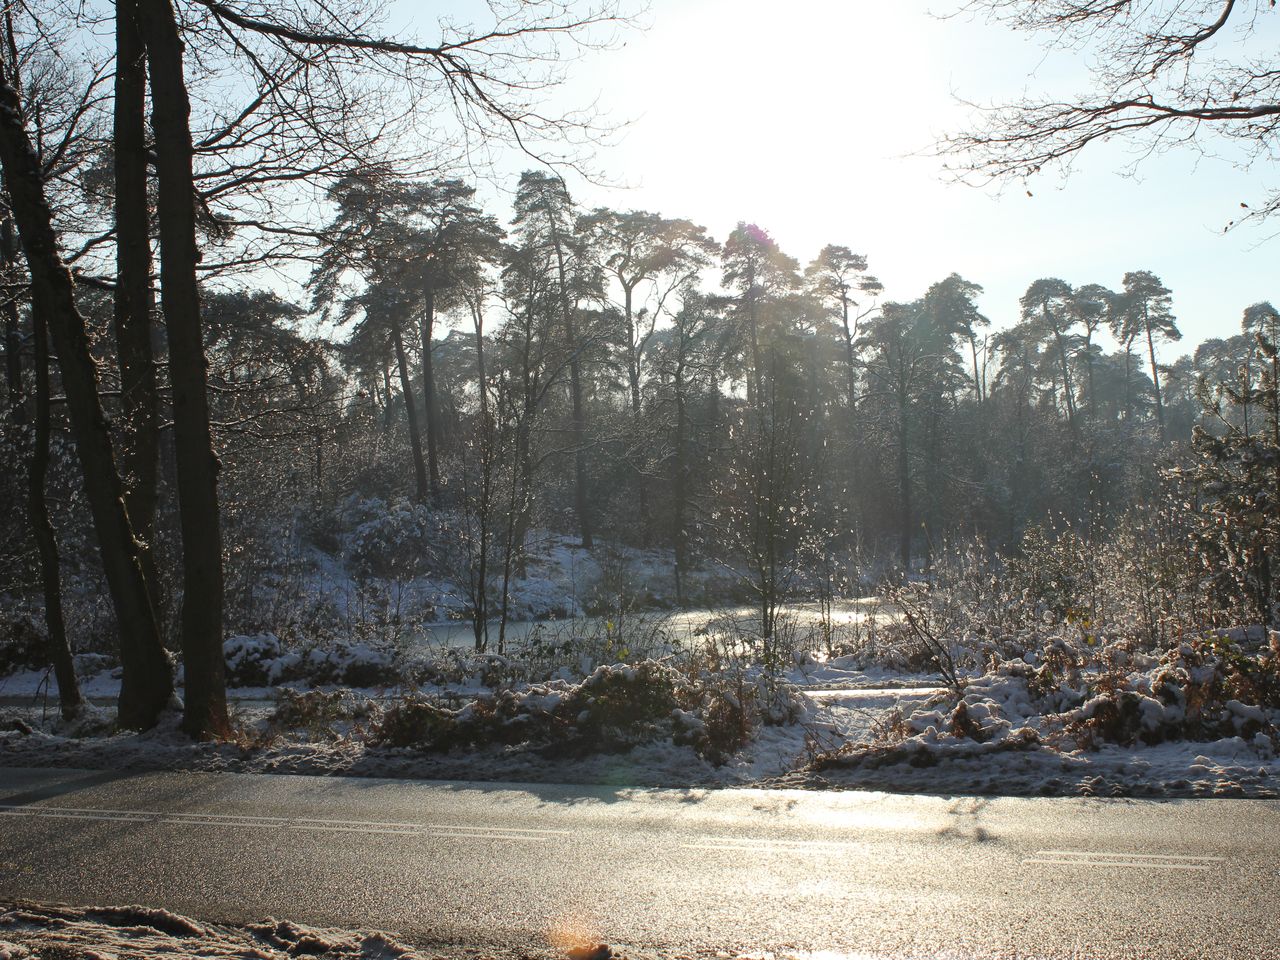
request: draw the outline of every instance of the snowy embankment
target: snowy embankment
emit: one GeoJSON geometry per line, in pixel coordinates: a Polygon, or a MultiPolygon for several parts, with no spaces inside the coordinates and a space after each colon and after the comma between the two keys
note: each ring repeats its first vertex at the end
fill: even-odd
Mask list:
{"type": "Polygon", "coordinates": [[[101,907],[77,907],[24,903],[0,904],[0,960],[37,960],[74,957],[83,960],[113,960],[126,957],[141,960],[174,957],[198,957],[213,960],[286,960],[302,955],[327,960],[358,958],[365,960],[415,960],[435,954],[421,953],[383,933],[317,928],[271,919],[242,926],[227,926],[203,923],[168,911],[137,906],[101,907]]]}
{"type": "Polygon", "coordinates": [[[1097,796],[1280,796],[1280,759],[1280,635],[1270,634],[1270,648],[1247,653],[1232,636],[1216,635],[1183,642],[1158,658],[1135,652],[1106,665],[1075,656],[1066,648],[1051,649],[1047,655],[1007,661],[918,707],[892,710],[878,720],[869,736],[817,754],[794,779],[816,786],[848,785],[897,790],[1097,796]]]}
{"type": "MultiPolygon", "coordinates": [[[[823,725],[813,705],[792,684],[751,669],[696,675],[658,660],[595,667],[581,677],[562,667],[553,678],[533,681],[519,661],[491,656],[464,658],[455,654],[418,672],[415,681],[382,688],[311,687],[294,680],[287,686],[232,689],[235,731],[220,740],[194,744],[178,730],[178,713],[166,715],[158,727],[145,733],[113,732],[109,707],[89,707],[80,719],[68,723],[39,708],[13,706],[0,710],[0,765],[135,769],[191,769],[394,777],[621,783],[661,785],[754,783],[792,771],[808,734],[823,725]]],[[[227,642],[234,675],[261,680],[274,674],[279,658],[266,656],[249,668],[242,638],[227,642]]],[[[0,682],[0,694],[13,703],[19,690],[31,690],[42,676],[31,671],[0,682]]],[[[113,693],[110,678],[97,677],[87,685],[97,695],[113,693]]],[[[358,674],[374,670],[377,662],[349,668],[358,674]]],[[[274,653],[271,644],[257,644],[256,653],[274,653]]]]}
{"type": "MultiPolygon", "coordinates": [[[[48,673],[26,670],[0,681],[0,765],[222,770],[303,774],[648,785],[780,785],[948,793],[1114,796],[1279,796],[1280,640],[1222,634],[1188,640],[1158,656],[1074,639],[1061,631],[1040,644],[989,642],[959,656],[959,689],[945,689],[937,675],[902,672],[921,660],[894,649],[884,634],[855,652],[832,657],[797,652],[792,667],[774,676],[710,638],[706,649],[602,665],[580,645],[547,660],[545,648],[505,657],[448,650],[405,658],[357,644],[298,650],[269,635],[231,638],[226,646],[234,728],[220,740],[193,744],[179,731],[176,713],[147,733],[116,732],[104,699],[73,723],[62,722],[39,695],[48,673]],[[1000,656],[998,650],[1030,648],[1016,660],[1000,656]]],[[[85,657],[79,661],[88,696],[107,699],[118,693],[118,670],[103,658],[85,657]]]]}

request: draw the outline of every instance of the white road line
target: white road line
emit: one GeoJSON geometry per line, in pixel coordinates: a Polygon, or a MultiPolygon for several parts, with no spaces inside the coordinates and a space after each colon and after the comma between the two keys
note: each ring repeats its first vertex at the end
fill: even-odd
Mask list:
{"type": "Polygon", "coordinates": [[[716,838],[705,838],[702,842],[681,844],[682,849],[709,850],[727,852],[747,852],[808,853],[837,855],[846,853],[852,849],[856,849],[859,845],[829,841],[818,841],[716,838]]]}
{"type": "Polygon", "coordinates": [[[1028,858],[1021,861],[1025,864],[1037,864],[1068,865],[1092,868],[1099,867],[1132,868],[1154,870],[1208,871],[1212,869],[1210,865],[1163,862],[1151,860],[1137,861],[1120,861],[1069,859],[1028,858]]]}
{"type": "Polygon", "coordinates": [[[350,827],[374,826],[379,827],[400,827],[416,829],[455,829],[471,833],[492,831],[496,833],[529,833],[536,836],[568,836],[572,832],[565,829],[544,829],[533,827],[477,827],[470,824],[442,823],[383,823],[370,820],[327,820],[304,817],[295,817],[288,823],[318,823],[327,826],[350,827]]]}
{"type": "Polygon", "coordinates": [[[1105,851],[1039,850],[1032,857],[1024,858],[1021,862],[1025,865],[1057,865],[1096,868],[1104,867],[1111,868],[1157,870],[1209,871],[1225,861],[1223,857],[1211,856],[1154,854],[1105,851]]]}
{"type": "Polygon", "coordinates": [[[1035,856],[1048,857],[1100,857],[1147,860],[1161,860],[1185,862],[1191,861],[1206,862],[1225,862],[1225,858],[1216,856],[1172,855],[1148,854],[1111,851],[1078,851],[1056,850],[1038,850],[1035,856]]]}
{"type": "Polygon", "coordinates": [[[17,811],[4,811],[4,815],[19,817],[23,816],[30,817],[34,816],[38,817],[100,821],[144,823],[149,822],[149,818],[136,816],[106,815],[99,815],[73,811],[64,812],[44,811],[37,812],[17,811]]]}
{"type": "Polygon", "coordinates": [[[78,808],[0,805],[0,816],[69,819],[113,822],[146,823],[186,826],[219,826],[245,828],[285,829],[302,831],[394,835],[444,839],[453,838],[510,841],[551,841],[571,831],[533,828],[513,828],[424,823],[399,823],[209,814],[179,813],[78,808]]]}

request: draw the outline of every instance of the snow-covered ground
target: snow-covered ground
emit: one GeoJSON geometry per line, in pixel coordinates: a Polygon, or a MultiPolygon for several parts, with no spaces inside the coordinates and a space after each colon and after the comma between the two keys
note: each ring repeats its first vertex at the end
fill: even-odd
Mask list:
{"type": "Polygon", "coordinates": [[[209,924],[167,911],[138,906],[75,907],[28,903],[0,904],[0,960],[37,960],[74,957],[78,960],[153,960],[176,957],[206,958],[210,960],[290,960],[300,955],[324,960],[415,960],[429,956],[401,943],[385,933],[318,928],[272,919],[239,927],[209,924]]]}
{"type": "MultiPolygon", "coordinates": [[[[383,514],[357,503],[336,553],[305,545],[287,577],[262,583],[262,609],[281,616],[279,629],[230,637],[226,649],[234,731],[219,741],[193,744],[179,732],[175,714],[145,734],[114,732],[111,725],[120,669],[102,655],[82,654],[76,663],[90,707],[75,723],[61,722],[47,671],[21,670],[0,677],[0,765],[191,769],[430,778],[687,785],[789,785],[951,793],[1078,795],[1280,795],[1275,775],[1280,737],[1280,650],[1241,655],[1237,637],[1213,636],[1159,657],[1084,637],[1077,624],[1043,624],[1016,636],[960,627],[948,644],[964,690],[947,693],[932,661],[876,600],[842,602],[829,610],[799,603],[782,611],[787,669],[764,676],[752,609],[730,603],[718,608],[669,609],[670,558],[659,551],[603,547],[591,555],[557,534],[536,534],[526,574],[514,587],[516,615],[535,618],[511,623],[506,655],[474,654],[471,625],[462,621],[458,587],[427,568],[388,582],[386,564],[429,534],[427,513],[383,514]],[[588,686],[640,668],[668,679],[656,702],[641,690],[597,699],[588,686]],[[311,630],[283,615],[291,609],[328,610],[330,628],[311,630]],[[351,628],[386,614],[390,633],[351,628]]],[[[731,595],[733,573],[707,570],[697,585],[709,595],[731,595]]]]}
{"type": "MultiPolygon", "coordinates": [[[[1275,653],[1253,659],[1213,638],[1183,643],[1159,658],[1137,654],[1127,668],[1111,673],[1022,660],[1003,662],[981,676],[969,678],[959,692],[940,691],[923,703],[903,703],[880,714],[861,735],[847,736],[841,746],[815,757],[793,780],[815,786],[850,786],[901,791],[1106,796],[1280,796],[1280,766],[1276,746],[1280,709],[1236,699],[1248,690],[1256,701],[1274,694],[1275,653]]],[[[837,702],[828,701],[829,718],[839,726],[837,702]]]]}
{"type": "MultiPolygon", "coordinates": [[[[863,669],[855,656],[827,661],[809,658],[785,673],[785,685],[802,705],[780,723],[753,716],[747,742],[720,753],[697,741],[696,730],[717,709],[710,700],[686,719],[658,722],[646,733],[601,744],[567,736],[489,739],[467,730],[467,712],[505,696],[509,718],[527,724],[556,723],[559,702],[579,690],[581,677],[488,686],[480,673],[453,677],[447,682],[413,689],[328,687],[309,697],[297,684],[232,690],[238,735],[219,741],[193,744],[179,731],[176,713],[145,734],[110,732],[111,709],[96,705],[77,724],[63,724],[49,708],[16,702],[34,693],[43,676],[34,671],[0,680],[0,748],[0,765],[141,769],[176,768],[302,774],[545,782],[624,783],[638,785],[776,785],[964,794],[1196,796],[1213,795],[1280,796],[1279,764],[1269,737],[1260,726],[1280,719],[1240,705],[1236,732],[1206,740],[1180,738],[1172,729],[1131,743],[1081,742],[1097,707],[1061,693],[1063,710],[1050,713],[1027,689],[1028,672],[1009,669],[970,679],[962,696],[945,692],[936,677],[863,669]],[[430,743],[398,744],[379,732],[389,709],[418,703],[439,704],[451,726],[430,743]]],[[[105,670],[85,684],[93,696],[113,697],[119,686],[105,670]]],[[[1158,729],[1164,713],[1139,703],[1138,732],[1158,729]]]]}

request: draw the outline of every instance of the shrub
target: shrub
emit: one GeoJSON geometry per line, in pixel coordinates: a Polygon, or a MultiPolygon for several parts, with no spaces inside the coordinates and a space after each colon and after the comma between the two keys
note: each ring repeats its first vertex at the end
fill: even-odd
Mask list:
{"type": "Polygon", "coordinates": [[[329,692],[317,690],[300,692],[285,688],[277,692],[276,705],[269,719],[269,726],[274,729],[303,730],[327,736],[334,735],[336,725],[369,719],[373,709],[370,701],[356,697],[346,690],[340,690],[329,692]]]}
{"type": "Polygon", "coordinates": [[[462,747],[526,744],[551,756],[577,756],[592,753],[624,752],[642,743],[664,740],[691,747],[706,758],[718,764],[748,741],[759,723],[789,723],[800,716],[805,703],[792,686],[766,677],[707,686],[691,681],[661,661],[647,660],[631,665],[602,666],[576,685],[560,680],[500,691],[491,699],[478,699],[456,710],[420,693],[406,694],[387,707],[371,734],[372,743],[440,752],[462,747]]]}

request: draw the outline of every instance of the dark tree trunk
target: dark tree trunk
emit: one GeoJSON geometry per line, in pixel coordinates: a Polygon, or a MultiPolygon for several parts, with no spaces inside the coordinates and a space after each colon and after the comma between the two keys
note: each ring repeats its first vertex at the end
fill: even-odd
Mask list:
{"type": "Polygon", "coordinates": [[[476,360],[478,391],[479,410],[487,423],[489,415],[489,400],[487,391],[488,383],[484,350],[483,309],[482,303],[471,303],[475,340],[476,360]]]}
{"type": "Polygon", "coordinates": [[[114,330],[119,361],[124,425],[121,460],[126,489],[126,503],[157,614],[160,610],[153,546],[157,493],[158,458],[157,391],[152,340],[151,260],[145,131],[145,50],[136,17],[134,0],[118,0],[116,7],[117,66],[115,79],[114,136],[115,162],[115,212],[117,251],[117,280],[114,309],[114,330]]]}
{"type": "Polygon", "coordinates": [[[673,537],[674,571],[677,604],[682,607],[685,603],[684,578],[688,563],[687,550],[686,507],[688,484],[688,420],[682,358],[676,368],[674,382],[677,413],[675,445],[675,473],[673,485],[673,537]]]}
{"type": "Polygon", "coordinates": [[[570,362],[570,378],[573,420],[575,492],[575,507],[579,520],[580,539],[582,547],[588,550],[594,548],[589,497],[587,489],[585,438],[585,419],[582,398],[580,365],[576,355],[570,362]]]}
{"type": "MultiPolygon", "coordinates": [[[[624,307],[628,341],[628,372],[632,418],[634,435],[638,441],[642,434],[641,426],[642,414],[640,355],[637,345],[637,339],[633,311],[633,286],[624,286],[624,307]]],[[[638,509],[641,526],[641,544],[648,547],[651,537],[650,509],[648,498],[648,485],[643,467],[636,469],[637,481],[638,509]]]]}
{"type": "Polygon", "coordinates": [[[390,433],[393,420],[392,415],[392,392],[389,367],[385,363],[382,367],[383,393],[383,433],[390,433]]]}
{"type": "Polygon", "coordinates": [[[912,527],[913,517],[908,442],[908,406],[906,396],[900,392],[898,406],[898,444],[897,467],[900,496],[900,557],[905,573],[909,575],[911,568],[913,531],[912,527]]]}
{"type": "Polygon", "coordinates": [[[417,411],[414,401],[408,363],[400,324],[396,321],[393,325],[393,340],[397,364],[405,406],[414,472],[416,497],[419,502],[426,502],[429,494],[429,484],[423,457],[422,441],[417,411]]]}
{"type": "Polygon", "coordinates": [[[34,440],[31,452],[28,480],[28,513],[39,558],[43,588],[47,639],[47,651],[58,687],[60,707],[63,718],[70,720],[78,714],[83,704],[65,628],[63,613],[58,548],[46,501],[45,487],[49,458],[50,422],[50,402],[48,336],[43,315],[37,312],[32,315],[35,359],[35,383],[34,440]]]}
{"type": "Polygon", "coordinates": [[[848,399],[847,404],[849,415],[853,417],[857,401],[857,374],[854,336],[850,322],[848,300],[843,300],[842,305],[842,320],[846,357],[846,368],[848,399]]]}
{"type": "Polygon", "coordinates": [[[225,690],[223,640],[223,569],[217,479],[220,464],[214,452],[208,405],[206,369],[196,268],[200,256],[196,242],[195,197],[189,103],[183,71],[183,50],[170,0],[138,0],[137,11],[148,57],[158,180],[158,218],[161,248],[161,295],[168,337],[183,564],[182,649],[185,671],[185,706],[183,728],[191,737],[202,738],[228,730],[225,690]]]}
{"type": "Polygon", "coordinates": [[[439,498],[440,478],[438,463],[439,419],[433,370],[431,345],[433,333],[435,310],[435,298],[434,289],[428,286],[425,297],[425,308],[421,327],[424,406],[426,425],[427,454],[430,490],[433,500],[439,498]]]}
{"type": "Polygon", "coordinates": [[[572,411],[572,432],[574,447],[575,507],[578,518],[582,546],[589,550],[593,548],[592,526],[589,511],[585,455],[585,418],[582,398],[580,353],[574,316],[575,309],[570,302],[564,253],[560,236],[553,226],[552,236],[557,262],[560,304],[565,333],[570,354],[570,384],[572,411]]]}
{"type": "MultiPolygon", "coordinates": [[[[21,402],[23,390],[22,384],[21,343],[17,297],[11,293],[4,297],[3,315],[6,358],[6,385],[11,417],[14,423],[21,423],[23,416],[21,402]]],[[[12,217],[7,210],[0,224],[0,260],[6,282],[14,282],[18,252],[12,217]]]]}
{"type": "Polygon", "coordinates": [[[123,486],[116,468],[111,436],[98,396],[97,370],[90,351],[84,319],[76,306],[72,276],[60,259],[39,165],[22,123],[21,106],[17,92],[7,79],[0,78],[0,154],[15,219],[31,276],[32,312],[41,316],[52,335],[59,357],[68,411],[106,577],[119,627],[123,676],[119,705],[119,723],[130,728],[150,728],[172,695],[172,674],[161,640],[123,498],[123,486]]]}
{"type": "Polygon", "coordinates": [[[1086,382],[1088,393],[1087,413],[1089,422],[1091,426],[1096,420],[1095,372],[1095,364],[1091,348],[1093,331],[1089,331],[1085,341],[1086,373],[1086,382]]]}
{"type": "Polygon", "coordinates": [[[979,368],[976,341],[976,337],[971,335],[969,339],[970,340],[975,397],[979,406],[983,403],[985,398],[979,368]]]}
{"type": "Polygon", "coordinates": [[[1132,348],[1132,338],[1124,342],[1125,368],[1124,411],[1124,420],[1127,425],[1132,419],[1132,367],[1133,363],[1132,348]]]}
{"type": "Polygon", "coordinates": [[[1149,322],[1146,322],[1145,329],[1151,367],[1158,425],[1161,439],[1165,440],[1166,434],[1165,420],[1159,372],[1154,351],[1154,342],[1152,330],[1149,322]]]}

